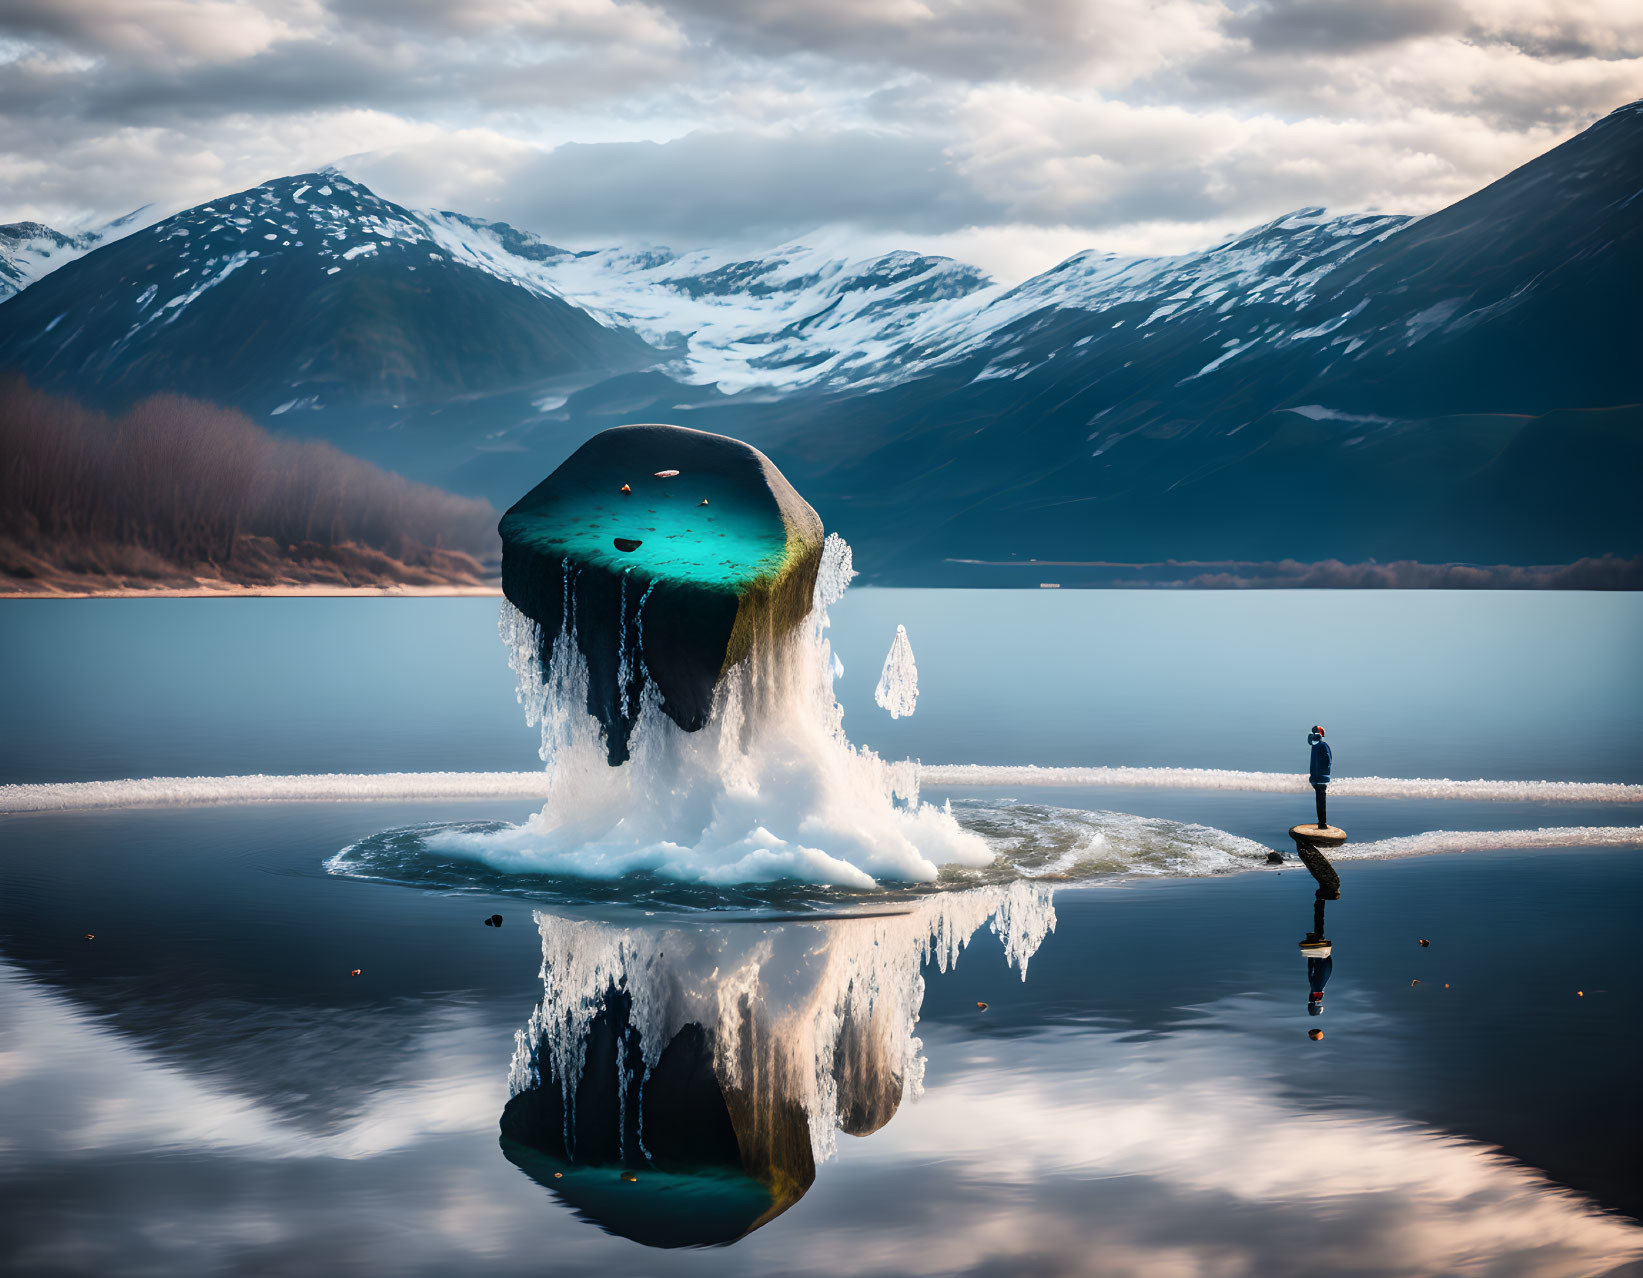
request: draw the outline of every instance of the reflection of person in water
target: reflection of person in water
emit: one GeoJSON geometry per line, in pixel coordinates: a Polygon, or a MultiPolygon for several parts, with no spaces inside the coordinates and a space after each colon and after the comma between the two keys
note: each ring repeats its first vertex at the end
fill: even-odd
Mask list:
{"type": "Polygon", "coordinates": [[[1307,1010],[1309,1016],[1322,1015],[1324,989],[1332,973],[1332,944],[1324,934],[1325,894],[1320,890],[1315,900],[1313,928],[1299,944],[1307,961],[1308,993],[1307,1010]]]}
{"type": "Polygon", "coordinates": [[[1332,972],[1332,953],[1326,952],[1321,957],[1309,955],[1307,961],[1309,992],[1307,1008],[1309,1015],[1321,1015],[1323,1009],[1324,987],[1332,972]]]}
{"type": "Polygon", "coordinates": [[[1315,791],[1317,826],[1320,830],[1327,826],[1326,799],[1332,764],[1332,749],[1324,739],[1324,729],[1318,725],[1314,725],[1308,737],[1308,742],[1311,747],[1309,780],[1315,791]]]}

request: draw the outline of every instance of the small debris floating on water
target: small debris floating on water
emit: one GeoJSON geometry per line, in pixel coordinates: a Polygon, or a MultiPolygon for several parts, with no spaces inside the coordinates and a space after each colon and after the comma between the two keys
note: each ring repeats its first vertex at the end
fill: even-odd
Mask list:
{"type": "Polygon", "coordinates": [[[1584,997],[1584,991],[1577,991],[1577,997],[1584,997]]]}
{"type": "Polygon", "coordinates": [[[621,1179],[625,1182],[636,1183],[638,1179],[637,1175],[630,1171],[624,1171],[621,1175],[621,1179]]]}
{"type": "Polygon", "coordinates": [[[352,969],[350,973],[351,977],[357,977],[361,975],[362,969],[352,969]]]}
{"type": "Polygon", "coordinates": [[[85,933],[83,939],[86,941],[93,941],[95,938],[95,934],[91,933],[85,933]]]}
{"type": "Polygon", "coordinates": [[[631,486],[627,484],[623,484],[621,487],[620,492],[624,494],[631,494],[631,486]]]}
{"type": "Polygon", "coordinates": [[[704,498],[700,501],[699,506],[704,507],[709,505],[709,500],[704,498]]]}
{"type": "Polygon", "coordinates": [[[631,552],[637,550],[642,544],[641,540],[626,538],[622,538],[618,537],[613,539],[614,545],[619,551],[626,552],[631,552]]]}
{"type": "Polygon", "coordinates": [[[1311,1029],[1308,1033],[1309,1039],[1316,1041],[1321,1040],[1324,1032],[1320,1029],[1311,1029]]]}
{"type": "Polygon", "coordinates": [[[663,479],[677,477],[681,472],[676,469],[664,469],[654,473],[655,477],[663,479]]]}
{"type": "Polygon", "coordinates": [[[1422,947],[1430,947],[1430,940],[1423,938],[1418,939],[1418,944],[1422,947]]]}
{"type": "Polygon", "coordinates": [[[988,1009],[989,1005],[987,1002],[977,1001],[976,1006],[978,1009],[984,1011],[988,1009]]]}
{"type": "Polygon", "coordinates": [[[1411,980],[1411,986],[1414,986],[1420,984],[1419,978],[1411,980]]]}
{"type": "Polygon", "coordinates": [[[483,920],[484,925],[488,927],[495,927],[499,928],[502,924],[504,918],[499,914],[494,914],[483,920]]]}
{"type": "Polygon", "coordinates": [[[557,1171],[553,1173],[553,1178],[558,1179],[563,1178],[563,1172],[557,1171]]]}

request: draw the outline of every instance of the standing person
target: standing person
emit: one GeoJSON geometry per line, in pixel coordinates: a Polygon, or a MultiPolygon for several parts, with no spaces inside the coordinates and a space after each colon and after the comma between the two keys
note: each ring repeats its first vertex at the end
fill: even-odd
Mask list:
{"type": "Polygon", "coordinates": [[[1326,809],[1326,795],[1332,764],[1332,749],[1324,739],[1324,728],[1314,724],[1308,737],[1308,742],[1311,747],[1309,780],[1315,790],[1317,823],[1317,828],[1322,829],[1327,826],[1326,809]]]}

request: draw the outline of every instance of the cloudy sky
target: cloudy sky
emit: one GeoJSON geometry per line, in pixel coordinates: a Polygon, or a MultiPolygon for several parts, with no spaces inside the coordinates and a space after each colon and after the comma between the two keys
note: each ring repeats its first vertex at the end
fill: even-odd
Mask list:
{"type": "Polygon", "coordinates": [[[625,241],[762,245],[818,234],[864,251],[901,246],[954,253],[1011,279],[1083,248],[1176,252],[1303,205],[1416,212],[1442,207],[1643,93],[1643,4],[1636,0],[655,0],[0,0],[0,220],[36,218],[60,225],[116,215],[148,201],[170,211],[275,176],[335,163],[395,200],[504,218],[574,247],[625,241]]]}

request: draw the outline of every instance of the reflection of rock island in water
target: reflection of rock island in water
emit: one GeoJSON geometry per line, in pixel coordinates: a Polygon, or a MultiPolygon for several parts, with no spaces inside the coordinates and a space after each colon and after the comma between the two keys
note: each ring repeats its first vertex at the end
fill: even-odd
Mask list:
{"type": "Polygon", "coordinates": [[[710,927],[629,928],[537,912],[543,943],[544,999],[517,1038],[501,1141],[509,1159],[603,1229],[661,1248],[731,1242],[784,1212],[813,1184],[817,1165],[835,1152],[837,1131],[864,1137],[890,1122],[903,1098],[922,1089],[922,1047],[914,1032],[924,991],[922,963],[932,961],[945,972],[984,924],[999,936],[1008,962],[1022,973],[1055,921],[1049,888],[1019,884],[928,897],[901,914],[807,922],[746,922],[710,927]]]}

